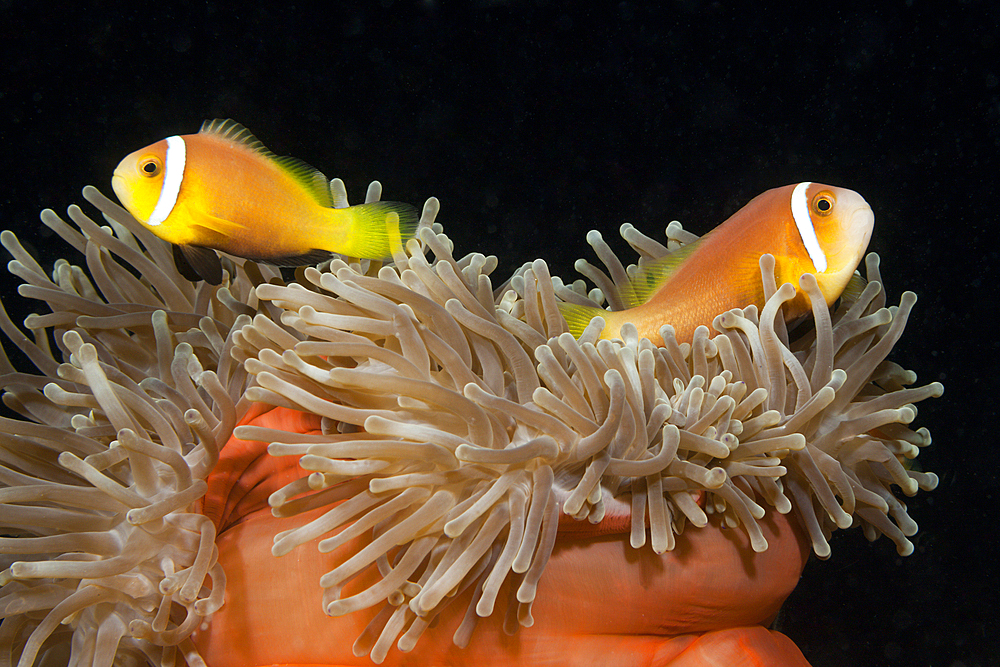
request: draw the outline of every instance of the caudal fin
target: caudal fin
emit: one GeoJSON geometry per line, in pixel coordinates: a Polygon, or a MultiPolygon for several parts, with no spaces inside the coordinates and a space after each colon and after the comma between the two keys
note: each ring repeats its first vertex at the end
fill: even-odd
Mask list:
{"type": "Polygon", "coordinates": [[[418,210],[410,204],[388,201],[380,201],[348,207],[342,210],[351,213],[352,217],[349,230],[344,243],[337,246],[336,251],[342,254],[354,257],[373,259],[379,259],[390,257],[397,246],[402,246],[415,235],[419,220],[418,210]]]}
{"type": "Polygon", "coordinates": [[[566,321],[569,331],[575,338],[579,338],[590,323],[596,317],[601,317],[607,319],[608,311],[597,307],[584,306],[570,303],[560,302],[558,306],[560,312],[566,321]]]}

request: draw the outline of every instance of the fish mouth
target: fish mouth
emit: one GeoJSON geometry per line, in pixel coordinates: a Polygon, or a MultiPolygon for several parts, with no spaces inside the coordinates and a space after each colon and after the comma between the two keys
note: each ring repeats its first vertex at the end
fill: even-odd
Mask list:
{"type": "Polygon", "coordinates": [[[861,205],[849,214],[842,229],[842,236],[843,242],[839,249],[828,257],[831,271],[854,271],[866,253],[873,230],[874,224],[874,214],[870,206],[861,205]]]}
{"type": "Polygon", "coordinates": [[[827,253],[828,267],[824,273],[831,274],[846,272],[852,273],[866,253],[873,230],[874,224],[874,214],[871,207],[863,204],[858,206],[842,219],[836,245],[830,245],[827,253]]]}
{"type": "Polygon", "coordinates": [[[124,208],[131,211],[132,207],[131,204],[132,202],[125,178],[116,172],[112,178],[112,188],[124,208]]]}
{"type": "Polygon", "coordinates": [[[860,252],[863,254],[868,245],[874,226],[874,214],[870,206],[866,205],[855,210],[850,217],[848,233],[853,242],[860,246],[860,252]]]}

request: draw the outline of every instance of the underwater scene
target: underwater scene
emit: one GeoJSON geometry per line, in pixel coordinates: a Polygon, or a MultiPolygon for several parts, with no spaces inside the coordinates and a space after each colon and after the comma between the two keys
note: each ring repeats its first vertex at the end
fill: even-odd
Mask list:
{"type": "Polygon", "coordinates": [[[55,14],[7,4],[0,134],[8,151],[0,219],[7,272],[0,282],[0,665],[813,665],[991,665],[1000,662],[995,573],[998,476],[980,448],[992,442],[997,344],[973,315],[992,312],[997,264],[993,225],[1000,113],[995,7],[971,1],[939,12],[916,2],[829,13],[817,7],[741,14],[718,2],[573,4],[493,1],[459,8],[432,1],[340,4],[321,13],[287,5],[208,3],[153,10],[78,5],[55,14]]]}

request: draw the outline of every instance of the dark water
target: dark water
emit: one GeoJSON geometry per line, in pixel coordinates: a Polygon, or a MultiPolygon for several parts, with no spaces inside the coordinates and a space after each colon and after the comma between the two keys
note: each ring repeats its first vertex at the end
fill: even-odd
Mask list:
{"type": "MultiPolygon", "coordinates": [[[[332,3],[321,13],[300,6],[189,2],[155,8],[155,15],[111,2],[25,10],[26,3],[0,2],[4,36],[0,43],[0,146],[3,150],[0,226],[13,229],[51,262],[54,238],[36,224],[38,209],[80,202],[79,189],[90,182],[108,191],[111,171],[123,154],[170,134],[195,132],[204,118],[231,117],[244,123],[276,153],[295,155],[346,181],[355,199],[373,177],[382,180],[387,198],[420,202],[431,194],[442,199],[441,220],[461,253],[475,250],[500,256],[499,276],[540,255],[566,277],[575,259],[589,253],[583,235],[595,227],[612,239],[623,221],[655,234],[674,218],[703,233],[765,189],[806,179],[846,186],[862,192],[877,214],[871,249],[881,254],[890,298],[912,289],[921,297],[893,359],[926,381],[944,381],[945,397],[922,404],[917,424],[930,427],[936,442],[919,460],[942,477],[939,489],[909,501],[920,528],[914,555],[901,559],[885,539],[870,546],[856,530],[836,536],[830,561],[810,564],[779,623],[816,665],[998,665],[996,414],[997,188],[1000,106],[999,10],[990,2],[931,3],[917,1],[870,4],[857,12],[806,5],[802,9],[734,14],[721,3],[671,2],[654,11],[637,2],[611,3],[586,11],[552,2],[481,2],[460,11],[432,2],[332,3]]],[[[13,282],[5,277],[1,293],[10,308],[13,282]]]]}

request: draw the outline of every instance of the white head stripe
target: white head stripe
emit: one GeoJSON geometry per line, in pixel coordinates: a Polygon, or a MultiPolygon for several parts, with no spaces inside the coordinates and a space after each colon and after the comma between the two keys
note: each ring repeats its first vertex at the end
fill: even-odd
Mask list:
{"type": "Polygon", "coordinates": [[[810,213],[807,198],[807,191],[812,182],[803,182],[796,185],[791,196],[791,207],[792,215],[801,239],[815,268],[819,272],[825,271],[827,267],[827,261],[824,253],[818,241],[810,213]]]}
{"type": "Polygon", "coordinates": [[[170,214],[175,206],[183,178],[186,160],[186,145],[181,136],[171,136],[166,139],[167,147],[164,169],[164,178],[160,194],[156,205],[147,222],[150,226],[160,225],[170,214]]]}

